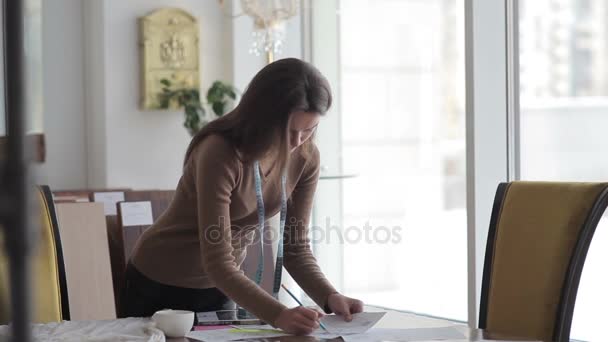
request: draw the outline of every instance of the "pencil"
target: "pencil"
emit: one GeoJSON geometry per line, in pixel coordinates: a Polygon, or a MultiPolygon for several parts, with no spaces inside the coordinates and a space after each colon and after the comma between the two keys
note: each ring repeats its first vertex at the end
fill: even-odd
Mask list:
{"type": "MultiPolygon", "coordinates": [[[[281,286],[300,306],[304,306],[303,305],[291,291],[283,284],[281,284],[281,286]]],[[[324,325],[324,324],[319,321],[319,325],[327,332],[329,333],[329,332],[325,326],[324,325]]]]}

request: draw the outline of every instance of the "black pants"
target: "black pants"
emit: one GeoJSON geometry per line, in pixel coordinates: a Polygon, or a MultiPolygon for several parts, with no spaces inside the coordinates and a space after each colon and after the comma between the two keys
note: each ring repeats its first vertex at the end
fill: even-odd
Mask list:
{"type": "Polygon", "coordinates": [[[121,293],[121,306],[119,314],[120,317],[149,317],[159,310],[165,309],[186,310],[197,312],[222,310],[235,308],[235,304],[217,288],[200,289],[184,288],[162,284],[148,278],[141,273],[129,262],[126,270],[125,277],[125,285],[121,293]]]}

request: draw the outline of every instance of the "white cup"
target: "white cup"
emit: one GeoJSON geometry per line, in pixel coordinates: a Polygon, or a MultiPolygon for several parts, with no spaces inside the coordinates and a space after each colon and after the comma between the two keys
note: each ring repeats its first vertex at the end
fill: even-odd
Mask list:
{"type": "Polygon", "coordinates": [[[157,327],[164,332],[167,337],[184,337],[191,329],[194,322],[194,312],[183,310],[175,310],[167,309],[158,311],[152,316],[152,320],[156,323],[157,327]]]}

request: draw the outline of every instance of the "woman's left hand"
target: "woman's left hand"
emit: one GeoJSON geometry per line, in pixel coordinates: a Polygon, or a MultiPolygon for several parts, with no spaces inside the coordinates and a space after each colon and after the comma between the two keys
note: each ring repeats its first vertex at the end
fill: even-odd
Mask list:
{"type": "Polygon", "coordinates": [[[327,301],[327,305],[331,311],[338,315],[344,316],[345,321],[352,321],[352,314],[359,313],[363,311],[363,302],[360,300],[348,297],[338,293],[335,293],[328,296],[327,301]]]}

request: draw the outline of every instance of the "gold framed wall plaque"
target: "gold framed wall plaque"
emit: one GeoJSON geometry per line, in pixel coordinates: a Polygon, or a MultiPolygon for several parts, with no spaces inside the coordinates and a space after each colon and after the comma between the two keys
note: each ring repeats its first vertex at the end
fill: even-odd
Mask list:
{"type": "Polygon", "coordinates": [[[167,79],[171,81],[172,87],[179,88],[187,87],[199,89],[200,85],[199,62],[199,33],[198,20],[193,16],[184,10],[175,8],[163,8],[154,11],[143,17],[139,18],[140,59],[141,67],[141,87],[142,93],[141,108],[145,110],[152,109],[159,109],[158,95],[162,89],[161,79],[167,79]]]}

